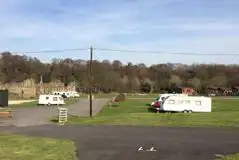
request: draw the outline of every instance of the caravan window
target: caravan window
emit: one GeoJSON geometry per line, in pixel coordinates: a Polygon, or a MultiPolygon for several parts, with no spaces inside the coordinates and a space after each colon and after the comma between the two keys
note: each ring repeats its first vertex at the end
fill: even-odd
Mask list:
{"type": "Polygon", "coordinates": [[[195,101],[196,106],[197,105],[201,105],[201,101],[195,101]]]}
{"type": "Polygon", "coordinates": [[[50,97],[46,97],[46,100],[50,99],[48,98],[50,97]]]}
{"type": "Polygon", "coordinates": [[[186,100],[185,103],[186,104],[190,104],[190,100],[186,100]]]}
{"type": "Polygon", "coordinates": [[[182,104],[183,102],[183,100],[177,100],[177,104],[182,104]]]}
{"type": "Polygon", "coordinates": [[[175,104],[175,100],[169,100],[169,102],[167,103],[171,104],[175,104]]]}
{"type": "Polygon", "coordinates": [[[57,101],[57,97],[53,97],[53,101],[57,101]]]}

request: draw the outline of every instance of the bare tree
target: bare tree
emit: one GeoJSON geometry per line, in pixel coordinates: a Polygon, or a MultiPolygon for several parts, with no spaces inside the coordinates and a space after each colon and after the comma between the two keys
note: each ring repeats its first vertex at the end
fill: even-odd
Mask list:
{"type": "Polygon", "coordinates": [[[182,81],[179,76],[175,75],[171,75],[171,77],[169,81],[169,86],[171,87],[180,86],[182,83],[182,81]]]}
{"type": "Polygon", "coordinates": [[[191,79],[188,81],[188,84],[197,90],[200,90],[201,88],[201,83],[200,79],[199,79],[195,77],[191,79]]]}

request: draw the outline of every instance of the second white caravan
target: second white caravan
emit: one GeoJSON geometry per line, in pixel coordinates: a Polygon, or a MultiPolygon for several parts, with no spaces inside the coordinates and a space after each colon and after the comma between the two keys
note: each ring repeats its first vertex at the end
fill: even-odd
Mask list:
{"type": "Polygon", "coordinates": [[[212,110],[212,102],[211,97],[190,96],[189,96],[170,96],[166,98],[165,99],[162,103],[161,109],[164,111],[168,111],[183,112],[211,112],[212,110]]]}
{"type": "Polygon", "coordinates": [[[53,105],[64,105],[65,103],[63,98],[61,97],[63,96],[57,95],[41,95],[39,96],[38,105],[50,105],[48,106],[53,105]]]}

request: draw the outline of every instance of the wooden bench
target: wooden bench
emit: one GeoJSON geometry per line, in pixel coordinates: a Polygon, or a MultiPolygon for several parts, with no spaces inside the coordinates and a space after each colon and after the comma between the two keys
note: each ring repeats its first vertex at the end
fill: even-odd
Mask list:
{"type": "Polygon", "coordinates": [[[0,111],[0,118],[12,118],[13,117],[12,110],[11,108],[1,108],[0,111]]]}

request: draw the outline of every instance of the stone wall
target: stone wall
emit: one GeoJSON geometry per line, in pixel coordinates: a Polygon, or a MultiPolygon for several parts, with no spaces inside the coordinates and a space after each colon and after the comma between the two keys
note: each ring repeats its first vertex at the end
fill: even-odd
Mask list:
{"type": "Polygon", "coordinates": [[[36,88],[38,88],[37,91],[38,96],[40,94],[45,94],[52,93],[54,91],[75,91],[76,89],[76,84],[72,82],[73,83],[71,83],[66,87],[63,85],[65,84],[58,80],[54,81],[53,81],[49,83],[37,84],[36,88]]]}
{"type": "Polygon", "coordinates": [[[35,83],[36,82],[32,79],[28,79],[24,81],[19,83],[14,83],[0,84],[0,89],[8,89],[9,92],[19,94],[17,95],[22,96],[22,92],[23,93],[23,97],[29,98],[30,97],[34,97],[36,92],[35,83]]]}
{"type": "Polygon", "coordinates": [[[58,80],[50,82],[50,83],[37,84],[33,79],[28,79],[24,81],[19,83],[14,83],[0,84],[0,89],[8,89],[9,92],[18,94],[21,98],[22,95],[25,99],[26,98],[34,97],[40,94],[44,94],[51,93],[54,91],[75,91],[76,87],[76,84],[74,83],[70,83],[66,88],[64,85],[61,81],[58,80]]]}

